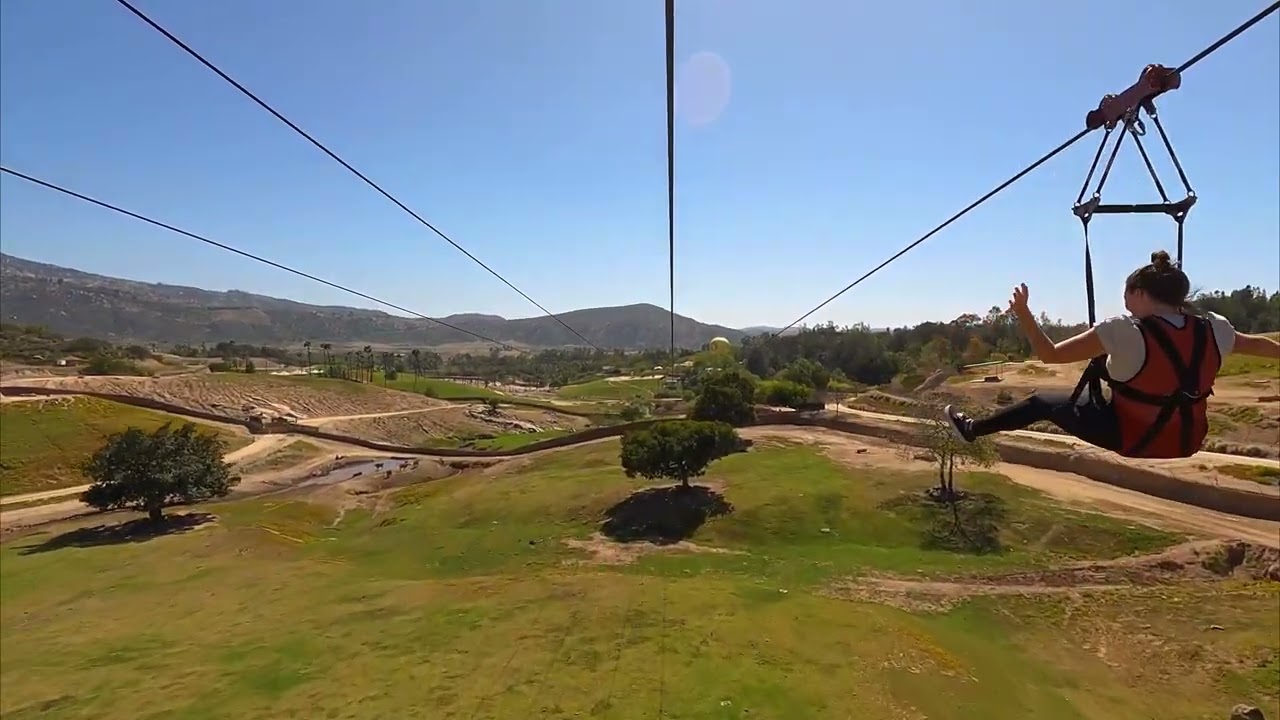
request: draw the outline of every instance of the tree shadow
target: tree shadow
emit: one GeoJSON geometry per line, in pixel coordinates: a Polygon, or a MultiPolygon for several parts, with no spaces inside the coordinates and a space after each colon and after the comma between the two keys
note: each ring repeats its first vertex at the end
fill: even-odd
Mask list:
{"type": "Polygon", "coordinates": [[[23,555],[32,555],[72,547],[80,548],[145,542],[158,537],[181,534],[189,532],[215,520],[215,516],[209,513],[196,512],[165,516],[160,522],[153,522],[147,517],[109,525],[105,524],[79,528],[48,538],[42,542],[24,547],[19,551],[23,555]]]}
{"type": "Polygon", "coordinates": [[[1006,505],[1002,498],[988,493],[973,493],[953,492],[953,499],[941,502],[931,499],[934,509],[929,526],[923,531],[922,548],[930,550],[943,550],[960,553],[977,555],[1000,554],[1004,549],[1000,540],[1001,525],[1006,516],[1006,505]]]}
{"type": "Polygon", "coordinates": [[[921,549],[946,551],[963,554],[980,555],[1001,554],[1004,550],[1000,536],[1003,523],[1007,515],[1007,509],[1004,499],[988,493],[973,493],[960,490],[945,494],[936,487],[924,493],[905,493],[886,500],[880,504],[880,508],[896,514],[910,522],[919,533],[921,549]]]}
{"type": "Polygon", "coordinates": [[[676,543],[689,538],[709,519],[729,514],[734,508],[719,492],[702,485],[683,486],[677,485],[637,491],[607,510],[601,529],[602,534],[616,542],[629,542],[644,541],[661,545],[676,543]]]}

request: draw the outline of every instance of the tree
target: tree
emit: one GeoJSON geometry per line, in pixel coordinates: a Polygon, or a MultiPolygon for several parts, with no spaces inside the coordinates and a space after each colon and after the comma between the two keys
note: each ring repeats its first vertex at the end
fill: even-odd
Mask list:
{"type": "Polygon", "coordinates": [[[628,477],[639,476],[650,479],[667,479],[677,481],[685,488],[689,488],[689,479],[703,475],[710,463],[733,452],[740,447],[741,440],[732,426],[725,423],[687,420],[669,420],[656,423],[646,428],[630,431],[623,436],[621,448],[621,464],[628,477]]]}
{"type": "Polygon", "coordinates": [[[370,345],[363,346],[361,358],[363,369],[363,375],[362,379],[367,382],[372,382],[373,378],[373,351],[370,345]]]}
{"type": "Polygon", "coordinates": [[[940,335],[929,341],[920,351],[920,362],[922,367],[933,370],[953,365],[955,353],[948,338],[940,335]]]}
{"type": "Polygon", "coordinates": [[[949,422],[940,418],[928,418],[922,422],[919,434],[913,448],[922,446],[928,450],[938,469],[938,485],[929,491],[930,497],[941,502],[953,502],[961,497],[954,487],[954,472],[957,467],[964,468],[990,467],[998,461],[999,456],[994,444],[987,438],[983,437],[970,444],[956,437],[949,422]]]}
{"type": "Polygon", "coordinates": [[[81,467],[93,484],[80,496],[83,503],[99,509],[133,508],[147,512],[152,521],[161,521],[163,506],[179,502],[186,503],[227,495],[240,479],[232,474],[230,466],[222,460],[226,446],[216,434],[199,432],[196,425],[188,422],[175,429],[169,422],[149,434],[134,426],[108,437],[105,443],[81,467]]]}
{"type": "Polygon", "coordinates": [[[311,350],[312,344],[310,340],[306,340],[303,344],[306,354],[307,375],[310,375],[312,361],[311,350]]]}
{"type": "Polygon", "coordinates": [[[962,360],[967,364],[977,364],[985,361],[991,356],[991,347],[979,337],[975,335],[970,337],[965,350],[962,356],[962,360]]]}
{"type": "Polygon", "coordinates": [[[619,414],[621,419],[626,422],[635,422],[645,417],[649,414],[649,406],[645,403],[638,401],[634,401],[624,406],[619,414]]]}
{"type": "Polygon", "coordinates": [[[762,382],[758,385],[757,399],[768,405],[779,407],[799,408],[809,402],[814,394],[811,387],[800,383],[788,380],[774,380],[762,382]]]}
{"type": "Polygon", "coordinates": [[[754,377],[738,369],[710,371],[701,381],[701,387],[689,417],[694,420],[723,422],[733,426],[744,426],[755,420],[754,402],[756,391],[756,382],[754,377]]]}
{"type": "Polygon", "coordinates": [[[320,345],[325,359],[326,369],[326,376],[331,377],[333,376],[332,356],[331,355],[332,344],[327,342],[320,345]]]}
{"type": "Polygon", "coordinates": [[[246,359],[243,368],[243,373],[256,373],[256,366],[252,359],[246,359]]]}
{"type": "Polygon", "coordinates": [[[802,357],[795,360],[777,374],[777,379],[796,383],[819,390],[824,390],[830,382],[830,372],[820,364],[808,358],[802,357]]]}

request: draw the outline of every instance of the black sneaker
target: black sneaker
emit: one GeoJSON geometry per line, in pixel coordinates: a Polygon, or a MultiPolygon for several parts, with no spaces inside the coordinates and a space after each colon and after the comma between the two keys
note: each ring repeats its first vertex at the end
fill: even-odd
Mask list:
{"type": "Polygon", "coordinates": [[[943,410],[944,417],[950,425],[957,438],[969,443],[975,442],[976,437],[972,430],[973,420],[961,412],[955,409],[953,405],[947,405],[943,410]]]}

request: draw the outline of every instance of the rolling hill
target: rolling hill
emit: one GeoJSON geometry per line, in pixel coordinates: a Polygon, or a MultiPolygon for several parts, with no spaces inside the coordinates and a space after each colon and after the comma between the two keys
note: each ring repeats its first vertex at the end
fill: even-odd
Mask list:
{"type": "MultiPolygon", "coordinates": [[[[423,320],[396,316],[379,311],[339,306],[319,306],[238,291],[219,291],[114,278],[0,254],[0,300],[5,322],[41,325],[67,336],[94,336],[118,342],[209,343],[231,339],[248,344],[291,345],[305,341],[431,347],[473,341],[469,335],[423,320]]],[[[664,348],[670,341],[669,311],[648,303],[622,306],[583,309],[560,314],[561,319],[601,348],[664,348]]],[[[445,322],[513,345],[540,348],[582,345],[581,341],[551,317],[507,319],[498,316],[468,313],[439,318],[445,322]]],[[[692,349],[719,335],[737,343],[747,334],[740,330],[705,323],[676,315],[676,343],[692,349]]]]}

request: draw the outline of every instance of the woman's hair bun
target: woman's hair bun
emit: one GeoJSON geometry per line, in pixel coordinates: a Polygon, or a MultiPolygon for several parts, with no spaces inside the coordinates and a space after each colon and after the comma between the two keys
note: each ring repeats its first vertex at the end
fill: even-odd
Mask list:
{"type": "Polygon", "coordinates": [[[1159,250],[1151,254],[1151,263],[1154,268],[1160,271],[1164,271],[1169,270],[1172,266],[1171,259],[1167,251],[1159,250]]]}

